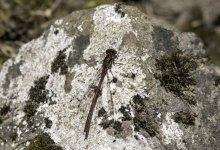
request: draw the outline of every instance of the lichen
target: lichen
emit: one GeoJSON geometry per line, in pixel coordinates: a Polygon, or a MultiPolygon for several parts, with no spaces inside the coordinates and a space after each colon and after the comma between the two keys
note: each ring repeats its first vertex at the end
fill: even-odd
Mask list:
{"type": "Polygon", "coordinates": [[[0,124],[2,124],[5,119],[5,115],[7,115],[10,111],[10,105],[6,105],[6,103],[0,110],[0,124]]]}
{"type": "Polygon", "coordinates": [[[37,107],[38,108],[40,103],[48,102],[47,101],[47,95],[48,91],[45,88],[47,81],[49,77],[47,74],[46,76],[44,76],[34,82],[34,86],[32,86],[29,92],[29,100],[27,100],[25,106],[24,105],[24,110],[26,118],[28,124],[31,125],[33,120],[32,121],[31,117],[34,116],[37,111],[37,107]]]}
{"type": "Polygon", "coordinates": [[[57,56],[54,60],[51,67],[51,72],[54,73],[58,73],[56,72],[60,71],[60,75],[63,75],[68,73],[68,67],[67,63],[65,59],[66,59],[66,55],[65,53],[66,49],[59,51],[57,56]]]}
{"type": "Polygon", "coordinates": [[[131,110],[129,105],[125,106],[121,106],[121,109],[120,107],[119,112],[121,112],[123,114],[122,121],[130,121],[132,119],[131,114],[131,110]]]}
{"type": "Polygon", "coordinates": [[[179,111],[181,112],[176,112],[173,116],[174,121],[178,123],[182,123],[186,125],[194,125],[195,123],[195,116],[189,112],[179,111]]]}
{"type": "Polygon", "coordinates": [[[139,132],[141,130],[143,130],[147,132],[152,137],[156,135],[156,132],[158,132],[158,126],[155,120],[154,121],[155,116],[154,118],[148,111],[148,108],[145,101],[147,101],[147,99],[143,98],[139,95],[135,95],[133,98],[133,105],[132,105],[134,112],[134,116],[133,120],[134,126],[134,131],[139,132]]]}
{"type": "Polygon", "coordinates": [[[46,128],[51,128],[52,124],[52,121],[47,117],[44,119],[46,128]]]}
{"type": "Polygon", "coordinates": [[[10,105],[4,105],[0,110],[0,115],[3,116],[7,114],[10,110],[10,105]]]}
{"type": "Polygon", "coordinates": [[[109,116],[107,112],[106,112],[104,108],[101,108],[98,112],[98,117],[102,117],[102,120],[100,124],[99,124],[102,128],[106,130],[110,129],[111,131],[112,132],[107,132],[110,134],[114,136],[119,138],[123,138],[123,133],[121,132],[125,131],[124,132],[126,131],[122,128],[122,124],[124,120],[122,120],[122,122],[112,119],[109,120],[108,118],[109,116]]]}

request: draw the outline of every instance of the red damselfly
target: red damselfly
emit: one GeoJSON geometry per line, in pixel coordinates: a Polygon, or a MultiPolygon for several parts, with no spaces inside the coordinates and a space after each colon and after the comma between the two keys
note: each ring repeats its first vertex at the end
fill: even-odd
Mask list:
{"type": "Polygon", "coordinates": [[[101,90],[101,86],[106,75],[109,69],[111,69],[112,65],[114,62],[114,60],[117,56],[117,51],[113,49],[107,49],[106,52],[106,56],[103,61],[102,68],[102,70],[100,80],[97,87],[94,95],[92,101],[90,108],[89,113],[87,117],[86,123],[84,129],[85,134],[86,132],[85,139],[89,138],[88,137],[90,128],[91,121],[95,106],[96,106],[97,101],[99,94],[101,90]]]}

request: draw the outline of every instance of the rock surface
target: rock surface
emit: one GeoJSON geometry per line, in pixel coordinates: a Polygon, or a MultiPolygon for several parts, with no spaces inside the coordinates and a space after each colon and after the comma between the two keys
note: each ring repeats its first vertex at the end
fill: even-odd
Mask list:
{"type": "Polygon", "coordinates": [[[62,19],[58,20],[40,37],[22,46],[15,60],[10,60],[5,63],[0,72],[0,105],[1,110],[0,123],[0,145],[2,149],[37,149],[41,148],[48,149],[82,150],[87,149],[126,149],[130,150],[135,149],[218,149],[220,138],[219,110],[220,106],[219,77],[215,76],[212,67],[208,64],[202,44],[198,38],[192,33],[181,33],[168,30],[159,25],[153,24],[149,18],[134,7],[115,5],[103,5],[94,9],[77,11],[62,19]],[[118,56],[111,70],[117,79],[116,83],[108,83],[113,77],[111,73],[105,78],[92,121],[89,137],[85,141],[84,126],[94,90],[91,86],[97,85],[99,72],[105,55],[105,49],[113,48],[118,51],[118,56]]]}

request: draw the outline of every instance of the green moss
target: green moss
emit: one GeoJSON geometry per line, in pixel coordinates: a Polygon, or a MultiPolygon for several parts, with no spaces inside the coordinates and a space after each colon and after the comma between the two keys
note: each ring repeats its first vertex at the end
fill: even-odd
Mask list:
{"type": "Polygon", "coordinates": [[[178,50],[171,54],[167,54],[163,56],[159,59],[156,59],[156,68],[158,69],[158,73],[155,73],[154,75],[156,79],[160,80],[161,86],[163,86],[167,91],[171,92],[180,97],[185,99],[188,103],[192,104],[196,104],[192,97],[187,96],[182,92],[186,91],[190,91],[189,85],[193,85],[197,84],[192,74],[196,70],[197,66],[197,64],[194,59],[196,59],[192,56],[188,55],[183,55],[182,51],[178,50]]]}
{"type": "Polygon", "coordinates": [[[34,82],[34,86],[32,87],[31,88],[29,92],[29,100],[27,100],[25,106],[24,105],[24,110],[26,118],[27,121],[30,126],[32,124],[32,120],[31,117],[34,116],[40,103],[48,102],[47,101],[47,95],[48,91],[45,88],[47,81],[49,77],[50,76],[44,76],[34,82]]]}
{"type": "Polygon", "coordinates": [[[29,146],[24,149],[26,150],[62,150],[62,148],[61,147],[56,145],[55,143],[50,137],[47,133],[43,133],[39,134],[36,138],[33,139],[35,140],[32,140],[29,146]]]}
{"type": "Polygon", "coordinates": [[[67,63],[65,59],[66,59],[66,55],[65,53],[66,49],[65,49],[61,51],[60,50],[57,56],[54,60],[51,67],[51,72],[53,73],[57,73],[60,69],[60,75],[63,75],[68,73],[68,67],[67,63]]]}

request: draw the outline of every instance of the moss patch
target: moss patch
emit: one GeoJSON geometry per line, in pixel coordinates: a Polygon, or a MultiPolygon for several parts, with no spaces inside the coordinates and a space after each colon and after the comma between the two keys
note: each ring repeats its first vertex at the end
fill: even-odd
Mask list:
{"type": "Polygon", "coordinates": [[[101,108],[98,112],[98,117],[102,117],[102,120],[100,124],[99,125],[104,129],[110,129],[107,131],[109,131],[108,133],[113,136],[120,138],[122,138],[124,134],[123,132],[125,132],[122,127],[122,123],[124,123],[113,119],[108,120],[109,115],[108,114],[104,108],[101,108]]]}
{"type": "Polygon", "coordinates": [[[117,3],[115,6],[115,12],[119,14],[121,14],[121,18],[123,18],[125,16],[125,12],[122,11],[122,3],[117,3]]]}
{"type": "Polygon", "coordinates": [[[106,117],[107,113],[105,109],[102,107],[98,112],[98,117],[106,117]]]}
{"type": "Polygon", "coordinates": [[[48,118],[46,118],[44,119],[46,128],[51,128],[52,124],[52,121],[48,118]]]}
{"type": "Polygon", "coordinates": [[[108,128],[112,130],[111,134],[109,131],[110,134],[116,137],[120,138],[124,137],[122,135],[123,133],[122,122],[118,121],[113,119],[109,120],[106,118],[105,119],[104,118],[100,124],[98,124],[102,127],[104,128],[102,129],[106,129],[108,128]]]}
{"type": "Polygon", "coordinates": [[[32,121],[31,117],[34,116],[40,103],[48,102],[47,101],[47,95],[48,91],[45,88],[47,81],[49,77],[48,75],[46,76],[44,76],[34,82],[34,86],[32,87],[31,88],[29,92],[29,99],[26,103],[24,107],[24,110],[27,122],[30,125],[32,125],[32,121]]]}
{"type": "Polygon", "coordinates": [[[0,110],[0,115],[3,116],[7,114],[10,110],[10,106],[8,105],[4,105],[0,110]]]}
{"type": "Polygon", "coordinates": [[[151,116],[153,115],[148,111],[147,103],[146,103],[148,99],[143,98],[139,95],[135,95],[133,98],[133,105],[132,105],[134,112],[134,116],[133,121],[135,128],[133,129],[137,132],[140,132],[138,131],[143,130],[147,132],[151,137],[155,136],[158,130],[158,126],[155,120],[154,121],[155,116],[151,116]]]}
{"type": "Polygon", "coordinates": [[[191,112],[187,112],[179,111],[181,112],[176,112],[173,117],[174,121],[178,123],[182,123],[188,125],[194,125],[195,123],[195,116],[190,113],[191,112]]]}
{"type": "Polygon", "coordinates": [[[44,133],[40,134],[35,138],[34,139],[27,148],[24,149],[26,150],[62,150],[62,148],[61,147],[56,145],[55,143],[50,137],[47,133],[44,133]]]}
{"type": "Polygon", "coordinates": [[[65,59],[66,59],[66,55],[65,53],[66,49],[65,49],[61,51],[60,50],[57,56],[54,60],[51,67],[51,72],[54,73],[58,73],[56,72],[60,71],[60,75],[64,75],[68,73],[68,67],[67,63],[65,59]]]}
{"type": "Polygon", "coordinates": [[[0,110],[0,123],[1,125],[6,118],[5,115],[7,115],[10,111],[10,105],[4,105],[0,110]]]}
{"type": "Polygon", "coordinates": [[[119,108],[119,113],[120,111],[123,115],[122,121],[128,121],[132,119],[130,111],[132,110],[130,109],[129,105],[126,106],[121,106],[120,110],[119,108]]]}
{"type": "Polygon", "coordinates": [[[178,50],[179,51],[176,51],[171,54],[166,54],[159,59],[156,59],[156,67],[158,71],[159,72],[154,74],[154,75],[156,79],[160,80],[161,86],[163,86],[167,91],[171,92],[180,97],[184,99],[189,103],[192,104],[196,104],[196,100],[193,100],[193,97],[189,97],[189,96],[184,94],[184,91],[190,91],[190,87],[189,86],[197,84],[193,76],[193,71],[195,71],[197,67],[197,64],[192,56],[188,55],[183,55],[182,51],[178,50]]]}

